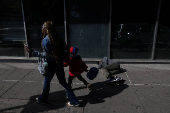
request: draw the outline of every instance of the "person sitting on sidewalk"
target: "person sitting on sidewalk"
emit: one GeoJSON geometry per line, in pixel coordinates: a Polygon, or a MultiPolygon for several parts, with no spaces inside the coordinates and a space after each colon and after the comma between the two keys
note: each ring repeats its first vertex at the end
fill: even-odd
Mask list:
{"type": "Polygon", "coordinates": [[[87,72],[87,68],[88,68],[87,66],[82,60],[80,55],[75,55],[77,54],[79,49],[78,48],[77,46],[74,46],[70,48],[70,55],[69,60],[68,62],[64,62],[64,67],[67,67],[69,64],[69,71],[68,86],[69,84],[71,88],[72,80],[76,77],[86,85],[87,89],[89,89],[90,85],[81,75],[81,73],[85,72],[83,71],[87,72]]]}
{"type": "Polygon", "coordinates": [[[107,57],[104,57],[103,60],[98,62],[98,69],[102,69],[101,70],[103,74],[107,79],[105,83],[108,83],[115,82],[119,81],[119,83],[124,83],[124,80],[120,77],[118,77],[114,74],[117,74],[123,71],[120,67],[120,64],[119,63],[112,60],[107,57]]]}

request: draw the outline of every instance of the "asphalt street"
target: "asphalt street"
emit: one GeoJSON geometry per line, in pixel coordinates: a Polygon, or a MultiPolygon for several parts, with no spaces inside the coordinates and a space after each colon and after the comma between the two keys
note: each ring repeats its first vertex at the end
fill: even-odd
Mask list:
{"type": "MultiPolygon", "coordinates": [[[[164,62],[149,63],[138,62],[134,63],[130,62],[121,63],[121,67],[126,70],[126,72],[117,74],[118,77],[121,77],[127,81],[122,85],[106,85],[104,82],[106,79],[99,70],[98,77],[93,80],[87,80],[85,71],[82,75],[91,85],[91,90],[87,90],[81,81],[76,78],[73,82],[73,88],[74,92],[79,100],[81,105],[80,107],[68,107],[66,93],[63,87],[59,84],[56,76],[52,79],[50,94],[48,99],[49,103],[45,105],[37,104],[34,99],[39,96],[42,92],[43,86],[43,76],[40,75],[37,69],[37,63],[29,61],[24,62],[12,61],[2,61],[1,59],[0,66],[0,112],[4,113],[8,112],[13,113],[61,113],[170,113],[170,106],[169,108],[170,98],[170,63],[164,62]]],[[[97,64],[93,63],[87,63],[89,69],[92,67],[97,67],[97,64]]],[[[65,69],[66,78],[68,78],[68,66],[65,69]]]]}

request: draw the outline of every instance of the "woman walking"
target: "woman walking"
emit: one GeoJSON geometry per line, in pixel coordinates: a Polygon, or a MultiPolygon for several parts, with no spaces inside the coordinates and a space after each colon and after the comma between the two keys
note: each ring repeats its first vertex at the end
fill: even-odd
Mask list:
{"type": "Polygon", "coordinates": [[[79,106],[79,102],[72,90],[70,86],[68,85],[66,81],[65,76],[63,65],[63,57],[64,45],[64,41],[60,38],[55,29],[55,27],[52,21],[45,21],[42,27],[43,39],[41,43],[41,44],[43,51],[44,52],[39,52],[32,49],[26,48],[25,48],[28,52],[32,52],[33,56],[40,57],[45,57],[47,61],[49,70],[49,75],[47,76],[45,76],[44,83],[43,91],[41,95],[40,96],[36,98],[36,101],[41,104],[46,104],[49,95],[50,87],[50,83],[54,75],[56,74],[57,78],[58,78],[59,82],[66,90],[68,98],[70,102],[68,102],[68,106],[79,106]]]}

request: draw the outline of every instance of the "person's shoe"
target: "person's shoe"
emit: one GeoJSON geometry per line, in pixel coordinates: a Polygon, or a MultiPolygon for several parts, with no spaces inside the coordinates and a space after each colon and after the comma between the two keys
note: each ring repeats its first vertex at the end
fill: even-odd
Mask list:
{"type": "Polygon", "coordinates": [[[88,84],[86,86],[88,90],[90,90],[90,86],[92,85],[88,84]]]}
{"type": "Polygon", "coordinates": [[[107,84],[113,82],[114,78],[110,78],[112,77],[108,78],[105,82],[107,84]]]}
{"type": "Polygon", "coordinates": [[[117,84],[119,85],[123,84],[126,80],[122,79],[124,78],[119,77],[118,79],[117,77],[117,84]]]}
{"type": "Polygon", "coordinates": [[[71,107],[78,107],[80,105],[78,104],[73,104],[75,105],[71,104],[70,103],[69,101],[67,104],[67,105],[71,107]]]}
{"type": "Polygon", "coordinates": [[[36,102],[39,104],[47,104],[47,102],[43,102],[38,100],[38,96],[36,99],[36,102]]]}

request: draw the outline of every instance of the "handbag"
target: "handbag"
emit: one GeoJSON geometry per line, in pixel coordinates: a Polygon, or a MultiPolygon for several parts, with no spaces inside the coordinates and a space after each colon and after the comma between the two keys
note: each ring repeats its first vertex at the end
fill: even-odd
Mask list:
{"type": "Polygon", "coordinates": [[[38,69],[41,75],[46,76],[50,75],[49,74],[49,71],[48,64],[45,57],[41,58],[43,57],[39,56],[38,63],[38,69]]]}

